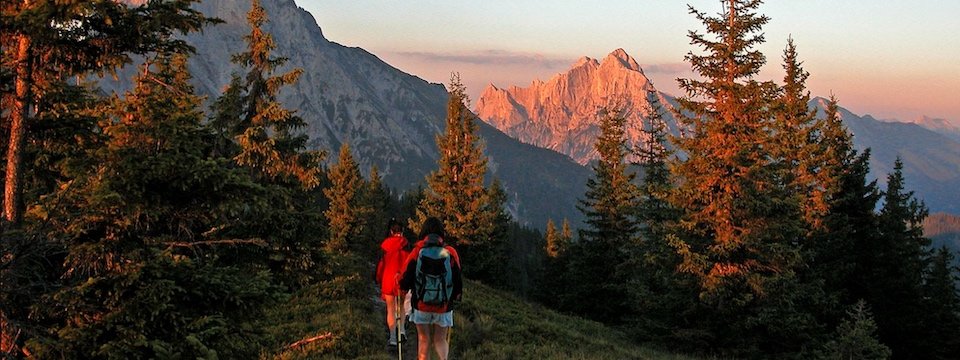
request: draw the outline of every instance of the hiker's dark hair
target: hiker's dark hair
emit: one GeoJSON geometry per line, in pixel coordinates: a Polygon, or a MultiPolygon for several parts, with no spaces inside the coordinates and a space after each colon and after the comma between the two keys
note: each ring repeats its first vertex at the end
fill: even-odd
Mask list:
{"type": "Polygon", "coordinates": [[[394,218],[391,218],[388,224],[388,229],[391,235],[401,233],[403,230],[402,224],[394,218]]]}
{"type": "Polygon", "coordinates": [[[418,238],[421,239],[425,238],[427,235],[434,234],[440,236],[441,238],[445,238],[444,226],[441,220],[435,217],[428,217],[422,224],[420,233],[418,238]]]}

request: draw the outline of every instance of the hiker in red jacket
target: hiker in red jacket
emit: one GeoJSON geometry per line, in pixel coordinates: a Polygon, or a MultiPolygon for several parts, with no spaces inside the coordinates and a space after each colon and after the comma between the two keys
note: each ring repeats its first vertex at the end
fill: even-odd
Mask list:
{"type": "Polygon", "coordinates": [[[404,297],[399,287],[399,283],[408,254],[406,249],[408,242],[402,233],[402,227],[399,222],[391,219],[389,227],[390,235],[380,244],[383,253],[377,266],[376,280],[380,287],[382,297],[386,302],[386,321],[391,334],[387,345],[396,346],[398,342],[406,341],[404,316],[399,316],[396,312],[404,297]],[[399,337],[397,333],[397,318],[400,322],[399,337]]]}
{"type": "Polygon", "coordinates": [[[418,358],[425,360],[429,358],[431,343],[440,360],[446,360],[449,352],[448,332],[453,325],[453,303],[461,298],[462,287],[460,259],[455,249],[445,244],[443,223],[434,216],[424,220],[417,245],[408,256],[400,284],[402,291],[411,290],[413,309],[411,320],[416,324],[418,335],[418,358]]]}

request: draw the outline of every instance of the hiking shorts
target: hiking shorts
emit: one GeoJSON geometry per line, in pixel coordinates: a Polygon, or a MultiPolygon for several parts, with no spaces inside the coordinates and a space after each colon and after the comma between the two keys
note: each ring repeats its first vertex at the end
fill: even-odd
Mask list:
{"type": "Polygon", "coordinates": [[[436,313],[421,311],[414,309],[411,321],[419,325],[437,324],[441,327],[453,327],[453,311],[449,311],[444,313],[436,313]]]}

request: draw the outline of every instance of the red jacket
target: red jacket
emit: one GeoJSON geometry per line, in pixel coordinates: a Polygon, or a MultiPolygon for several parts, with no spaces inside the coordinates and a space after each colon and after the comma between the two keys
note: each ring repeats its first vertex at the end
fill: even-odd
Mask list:
{"type": "Polygon", "coordinates": [[[408,256],[409,252],[404,250],[408,243],[407,239],[401,235],[397,234],[387,238],[382,242],[381,247],[383,253],[377,266],[376,280],[381,289],[381,293],[385,296],[396,296],[400,294],[399,289],[397,285],[404,270],[405,261],[408,256]]]}

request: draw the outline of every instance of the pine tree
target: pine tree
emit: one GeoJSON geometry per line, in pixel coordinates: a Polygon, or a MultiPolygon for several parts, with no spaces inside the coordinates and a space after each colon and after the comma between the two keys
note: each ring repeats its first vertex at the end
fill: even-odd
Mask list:
{"type": "Polygon", "coordinates": [[[503,281],[502,277],[494,276],[495,268],[503,269],[503,264],[496,264],[502,258],[505,239],[500,238],[503,234],[504,203],[506,199],[502,189],[484,187],[484,178],[487,168],[487,159],[483,152],[483,144],[478,134],[477,118],[467,109],[467,95],[458,75],[454,75],[451,79],[445,132],[437,136],[436,140],[440,156],[437,170],[430,173],[427,178],[428,188],[414,218],[411,218],[411,229],[417,229],[427,217],[437,217],[443,221],[447,235],[446,241],[456,246],[462,257],[477,265],[464,266],[464,276],[492,283],[503,281]]]}
{"type": "Polygon", "coordinates": [[[568,219],[564,218],[562,222],[561,229],[560,237],[562,241],[562,243],[566,244],[570,244],[573,240],[573,233],[569,223],[568,219]]]}
{"type": "Polygon", "coordinates": [[[809,75],[802,67],[792,38],[788,38],[787,44],[783,56],[785,75],[781,93],[775,108],[774,143],[771,149],[772,156],[777,160],[787,191],[797,197],[809,232],[822,226],[822,219],[827,211],[827,206],[823,184],[816,183],[821,167],[818,151],[820,142],[816,130],[820,127],[816,115],[816,110],[809,109],[810,96],[804,85],[809,75]]]}
{"type": "Polygon", "coordinates": [[[564,251],[564,245],[560,236],[552,219],[549,219],[547,223],[545,231],[546,253],[549,258],[556,258],[564,251]]]}
{"type": "Polygon", "coordinates": [[[880,238],[878,242],[861,251],[866,252],[872,265],[865,299],[872,304],[879,327],[880,340],[891,347],[895,358],[929,358],[931,349],[923,349],[920,333],[925,325],[918,319],[923,319],[922,295],[921,290],[924,272],[927,266],[929,241],[923,235],[922,223],[928,212],[923,203],[913,198],[913,192],[905,190],[902,161],[898,158],[894,165],[894,172],[887,176],[887,188],[883,196],[884,203],[879,215],[880,238]]]}
{"type": "Polygon", "coordinates": [[[396,218],[398,210],[396,202],[389,188],[385,185],[377,167],[372,165],[369,174],[369,179],[361,197],[361,203],[360,207],[368,210],[360,236],[362,246],[361,254],[364,258],[375,260],[380,252],[379,244],[387,234],[389,219],[396,218]]]}
{"type": "Polygon", "coordinates": [[[19,227],[24,207],[22,203],[23,151],[30,122],[43,110],[36,106],[35,99],[43,99],[49,83],[93,71],[100,72],[111,71],[130,61],[129,54],[145,55],[155,51],[186,51],[190,49],[184,41],[172,38],[173,32],[185,33],[198,30],[212,20],[189,8],[193,0],[182,0],[169,3],[151,2],[133,9],[121,2],[98,0],[59,2],[32,0],[6,1],[0,14],[5,25],[0,29],[1,48],[15,50],[9,53],[4,51],[1,73],[12,74],[13,90],[2,103],[10,104],[9,113],[10,123],[4,185],[4,218],[12,227],[19,227]],[[135,32],[139,36],[128,36],[135,32]]]}
{"type": "Polygon", "coordinates": [[[359,236],[370,209],[361,205],[362,198],[366,184],[352,155],[349,145],[345,143],[340,148],[338,162],[329,170],[330,187],[323,189],[323,192],[329,201],[329,207],[324,213],[329,223],[330,238],[326,245],[327,251],[336,254],[344,254],[357,250],[359,236]]]}
{"type": "Polygon", "coordinates": [[[869,310],[864,301],[860,301],[847,312],[848,318],[839,325],[833,338],[824,347],[817,358],[824,359],[846,359],[885,360],[891,358],[891,350],[877,339],[876,335],[877,327],[869,310]]]}
{"type": "Polygon", "coordinates": [[[429,187],[418,211],[416,223],[410,225],[416,229],[428,217],[436,217],[442,220],[451,244],[469,246],[478,241],[483,241],[488,234],[483,232],[485,228],[483,211],[488,208],[489,202],[483,180],[487,169],[487,160],[483,153],[483,145],[479,137],[476,119],[468,109],[466,90],[460,81],[459,74],[451,76],[445,132],[436,138],[440,158],[438,161],[439,169],[428,174],[427,181],[429,187]]]}
{"type": "Polygon", "coordinates": [[[627,300],[625,284],[631,273],[627,252],[638,231],[635,215],[638,190],[633,181],[636,174],[628,170],[626,160],[627,151],[625,133],[626,116],[619,110],[602,109],[599,113],[601,132],[594,146],[601,157],[593,168],[595,174],[587,181],[587,192],[577,206],[586,218],[586,228],[580,230],[580,241],[576,246],[578,256],[571,259],[571,297],[567,305],[591,318],[608,323],[622,322],[631,307],[627,300]],[[595,275],[602,273],[608,274],[605,281],[596,281],[595,275]]]}
{"type": "Polygon", "coordinates": [[[954,263],[955,257],[947,247],[941,247],[935,253],[931,259],[925,278],[923,289],[923,300],[924,318],[923,333],[918,336],[923,340],[921,347],[927,350],[927,354],[932,359],[950,359],[960,352],[960,292],[958,292],[957,285],[960,281],[960,269],[954,263]]]}
{"type": "Polygon", "coordinates": [[[222,137],[233,138],[238,146],[237,154],[232,154],[237,164],[251,169],[266,182],[295,181],[307,190],[319,185],[321,177],[319,164],[325,154],[319,151],[306,151],[307,135],[296,133],[306,126],[306,122],[292,111],[284,108],[277,99],[278,92],[285,86],[295,83],[302,73],[302,69],[295,69],[282,74],[274,75],[275,71],[288,61],[282,57],[273,57],[272,52],[275,47],[272,37],[262,29],[267,20],[267,15],[259,0],[253,0],[250,12],[246,15],[252,32],[244,37],[248,46],[247,51],[234,55],[232,61],[249,70],[243,78],[235,74],[229,86],[215,104],[214,127],[224,132],[222,137]]]}
{"type": "Polygon", "coordinates": [[[154,72],[146,64],[133,91],[105,106],[99,126],[106,140],[102,147],[88,154],[92,159],[72,163],[72,186],[60,188],[53,196],[43,199],[27,213],[32,222],[45,222],[44,235],[64,244],[66,253],[57,287],[40,300],[44,304],[35,315],[50,322],[50,331],[30,341],[31,350],[39,358],[70,356],[81,358],[152,358],[173,356],[208,357],[212,356],[247,357],[256,355],[258,338],[247,330],[260,316],[265,305],[277,300],[277,290],[263,260],[238,264],[223,256],[249,247],[260,248],[266,244],[258,238],[233,238],[231,232],[237,225],[237,210],[263,199],[263,190],[244,174],[209,156],[209,134],[202,125],[201,98],[193,94],[183,57],[160,57],[154,72]]]}
{"type": "Polygon", "coordinates": [[[704,24],[710,36],[693,31],[689,36],[693,44],[705,50],[705,55],[688,54],[686,59],[703,79],[681,79],[680,84],[687,96],[679,99],[681,123],[693,132],[689,137],[674,138],[677,147],[686,157],[670,161],[678,185],[671,198],[671,203],[681,211],[680,225],[672,244],[681,258],[680,271],[697,279],[700,304],[706,312],[697,324],[715,337],[712,345],[739,355],[754,356],[756,351],[795,352],[804,340],[795,338],[794,328],[803,325],[792,319],[805,317],[789,298],[796,284],[795,272],[801,265],[799,246],[803,234],[799,205],[780,177],[771,147],[774,142],[774,115],[771,110],[776,101],[779,87],[771,82],[761,82],[754,79],[765,62],[765,56],[754,48],[765,40],[760,29],[770,18],[755,13],[761,0],[728,0],[721,16],[711,17],[690,7],[690,11],[704,24]]]}

